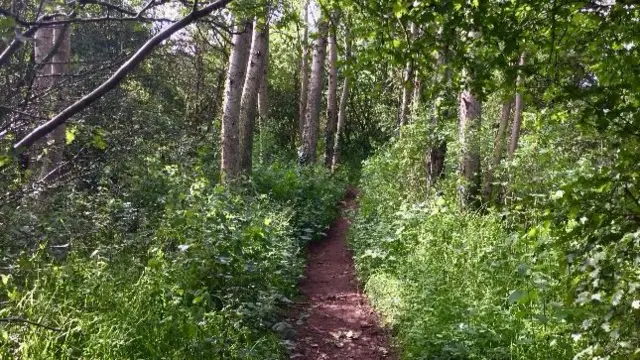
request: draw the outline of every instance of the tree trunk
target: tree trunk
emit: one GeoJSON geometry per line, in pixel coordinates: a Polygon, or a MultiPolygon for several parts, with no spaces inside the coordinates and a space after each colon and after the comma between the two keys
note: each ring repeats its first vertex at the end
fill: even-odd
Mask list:
{"type": "MultiPolygon", "coordinates": [[[[59,24],[40,28],[35,34],[36,44],[34,50],[35,61],[41,70],[33,86],[40,91],[46,91],[47,88],[54,87],[61,82],[69,71],[70,47],[70,33],[68,25],[59,24]]],[[[37,169],[37,179],[42,182],[54,180],[57,176],[62,162],[66,140],[66,128],[63,124],[55,129],[45,137],[37,142],[35,148],[37,159],[36,163],[37,169]]],[[[45,111],[57,111],[59,106],[63,103],[66,97],[66,92],[64,88],[60,88],[56,93],[56,97],[51,103],[44,106],[45,111]]],[[[62,20],[63,18],[57,17],[53,20],[62,20]]]]}
{"type": "Polygon", "coordinates": [[[513,160],[515,155],[515,151],[517,150],[521,127],[522,118],[523,102],[521,88],[523,80],[522,79],[522,71],[521,67],[525,64],[525,55],[524,51],[521,55],[518,66],[519,65],[520,69],[518,71],[516,82],[516,90],[515,101],[514,118],[510,142],[509,145],[509,160],[513,160]]]}
{"type": "MultiPolygon", "coordinates": [[[[446,140],[443,136],[436,139],[430,149],[428,149],[427,162],[427,189],[431,189],[435,184],[439,178],[443,177],[447,148],[447,144],[446,140]]],[[[449,54],[449,46],[445,45],[441,51],[438,58],[438,73],[436,81],[442,86],[444,90],[440,90],[440,99],[446,99],[450,98],[449,91],[446,87],[451,84],[451,73],[450,69],[447,65],[449,54]]],[[[449,119],[451,111],[447,101],[443,100],[436,105],[437,113],[433,118],[432,123],[434,131],[438,136],[442,132],[438,130],[438,122],[444,119],[449,119]]]]}
{"type": "Polygon", "coordinates": [[[399,125],[403,126],[407,124],[409,115],[410,105],[412,101],[413,87],[413,68],[411,64],[407,62],[403,75],[403,87],[401,105],[399,119],[399,125]]]}
{"type": "Polygon", "coordinates": [[[489,204],[492,201],[493,193],[493,184],[494,180],[493,178],[494,172],[499,166],[501,161],[504,136],[509,122],[511,110],[513,103],[510,101],[503,104],[501,111],[501,116],[497,133],[494,142],[492,162],[486,173],[486,180],[483,195],[484,201],[489,204]]]}
{"type": "MultiPolygon", "coordinates": [[[[335,136],[335,142],[332,163],[332,172],[335,172],[340,162],[341,149],[344,141],[344,128],[346,117],[347,106],[349,98],[350,76],[349,74],[343,71],[344,77],[341,96],[339,106],[337,128],[335,136]]],[[[351,41],[348,26],[345,30],[345,63],[349,62],[351,55],[351,41]]]]}
{"type": "Polygon", "coordinates": [[[446,157],[447,149],[447,142],[443,139],[437,142],[436,145],[428,150],[427,167],[427,190],[434,186],[437,180],[443,175],[444,171],[444,166],[446,157]]]}
{"type": "Polygon", "coordinates": [[[418,108],[420,104],[422,88],[422,83],[421,85],[420,77],[418,71],[414,71],[413,87],[413,91],[412,98],[410,114],[416,114],[418,108]]]}
{"type": "MultiPolygon", "coordinates": [[[[414,93],[414,69],[413,60],[409,60],[406,65],[403,75],[403,88],[400,112],[399,119],[399,125],[402,126],[406,125],[408,122],[410,114],[410,109],[413,102],[412,97],[414,93]]],[[[417,32],[417,27],[414,23],[410,23],[410,35],[412,40],[416,38],[417,32]]]]}
{"type": "Polygon", "coordinates": [[[269,102],[268,79],[270,59],[269,58],[269,30],[267,27],[266,32],[265,55],[262,79],[258,95],[258,128],[260,137],[259,142],[259,154],[260,162],[262,162],[264,152],[263,151],[263,132],[264,126],[268,119],[269,115],[269,102]]]}
{"type": "Polygon", "coordinates": [[[253,144],[253,139],[255,120],[258,102],[258,94],[263,80],[266,57],[266,47],[268,28],[268,24],[265,18],[255,22],[249,63],[244,85],[241,104],[240,117],[240,137],[241,153],[240,162],[241,171],[246,174],[250,174],[252,166],[253,144]]]}
{"type": "Polygon", "coordinates": [[[232,181],[237,178],[240,173],[241,168],[240,157],[239,115],[241,104],[243,86],[247,68],[247,64],[250,50],[252,35],[252,21],[243,20],[237,27],[236,32],[232,38],[233,47],[229,61],[229,65],[225,85],[225,95],[223,107],[222,130],[221,181],[224,182],[232,181]]]}
{"type": "Polygon", "coordinates": [[[325,148],[324,163],[327,168],[331,168],[333,159],[335,135],[337,126],[338,118],[337,85],[337,57],[336,30],[335,28],[331,30],[331,34],[329,37],[329,65],[328,78],[327,101],[327,119],[325,131],[325,148]]]}
{"type": "Polygon", "coordinates": [[[478,137],[478,132],[481,122],[481,105],[469,90],[464,90],[460,95],[459,122],[459,136],[461,148],[460,159],[460,170],[461,180],[458,188],[459,202],[462,208],[467,208],[476,203],[480,187],[481,176],[480,159],[480,153],[478,137]]]}
{"type": "Polygon", "coordinates": [[[323,15],[318,24],[318,35],[314,41],[312,65],[306,109],[306,117],[303,132],[303,140],[299,152],[299,163],[302,165],[315,163],[316,159],[316,151],[318,136],[319,118],[323,84],[324,70],[324,66],[326,54],[326,42],[328,24],[323,15]]]}
{"type": "Polygon", "coordinates": [[[309,11],[310,0],[306,0],[304,7],[304,26],[302,42],[302,48],[300,64],[300,92],[298,104],[298,114],[299,130],[300,142],[302,145],[303,139],[304,126],[306,119],[306,111],[309,79],[308,68],[309,47],[308,43],[309,11]]]}

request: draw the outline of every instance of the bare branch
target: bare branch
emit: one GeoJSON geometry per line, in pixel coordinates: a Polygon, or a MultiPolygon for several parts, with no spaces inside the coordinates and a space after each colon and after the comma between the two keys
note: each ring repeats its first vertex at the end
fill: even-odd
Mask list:
{"type": "Polygon", "coordinates": [[[149,0],[147,4],[136,14],[134,15],[138,18],[141,17],[143,13],[149,9],[154,3],[156,1],[152,0],[149,0]]]}
{"type": "Polygon", "coordinates": [[[233,0],[218,0],[197,11],[191,13],[151,38],[124,64],[106,81],[90,93],[71,105],[44,124],[35,129],[21,140],[14,145],[14,150],[20,151],[26,149],[38,140],[42,138],[76,114],[83,110],[115,87],[162,42],[178,31],[195,21],[206,16],[212,12],[223,8],[233,0]]]}

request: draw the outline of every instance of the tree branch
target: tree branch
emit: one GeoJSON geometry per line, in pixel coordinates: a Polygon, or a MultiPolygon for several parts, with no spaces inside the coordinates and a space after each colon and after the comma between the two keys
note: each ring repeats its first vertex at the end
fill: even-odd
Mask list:
{"type": "Polygon", "coordinates": [[[28,324],[41,327],[52,331],[58,331],[58,332],[62,331],[62,329],[53,327],[33,321],[27,319],[15,317],[12,317],[8,318],[0,318],[0,322],[15,323],[21,323],[28,324]]]}
{"type": "Polygon", "coordinates": [[[215,11],[223,8],[233,0],[218,0],[197,11],[194,11],[169,27],[151,38],[124,64],[107,80],[93,91],[82,98],[59,113],[46,123],[38,127],[14,145],[14,150],[19,152],[27,148],[37,141],[45,136],[76,114],[83,110],[115,87],[163,41],[167,39],[176,32],[182,29],[193,22],[215,11]]]}

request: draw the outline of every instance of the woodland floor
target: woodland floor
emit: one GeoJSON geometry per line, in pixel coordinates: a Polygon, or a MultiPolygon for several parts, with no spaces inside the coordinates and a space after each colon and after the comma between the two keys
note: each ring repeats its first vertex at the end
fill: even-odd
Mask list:
{"type": "MultiPolygon", "coordinates": [[[[360,360],[393,359],[387,334],[379,324],[378,317],[369,304],[355,275],[355,270],[351,253],[347,248],[345,240],[350,224],[342,213],[330,227],[324,240],[312,244],[309,248],[308,263],[304,280],[300,284],[299,289],[303,296],[303,301],[297,304],[295,311],[297,341],[290,359],[301,360],[347,359],[360,360]]],[[[355,198],[358,192],[350,187],[343,202],[342,211],[356,207],[355,198]]]]}

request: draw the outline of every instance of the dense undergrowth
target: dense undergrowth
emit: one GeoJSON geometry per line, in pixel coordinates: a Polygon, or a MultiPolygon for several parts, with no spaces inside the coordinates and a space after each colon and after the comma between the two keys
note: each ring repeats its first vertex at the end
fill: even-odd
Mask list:
{"type": "Polygon", "coordinates": [[[144,167],[134,167],[138,175],[119,177],[128,183],[114,184],[116,176],[106,177],[94,190],[68,189],[55,195],[45,209],[35,213],[23,211],[4,212],[10,219],[2,236],[5,249],[21,249],[20,253],[5,252],[2,257],[4,269],[0,286],[0,318],[14,320],[0,323],[0,359],[274,359],[284,357],[285,350],[277,333],[281,308],[289,303],[302,270],[304,244],[318,236],[334,216],[337,202],[344,188],[342,183],[323,169],[280,165],[262,166],[255,170],[253,181],[231,191],[215,184],[196,166],[168,165],[146,158],[144,167]]]}
{"type": "MultiPolygon", "coordinates": [[[[637,173],[637,164],[631,165],[628,151],[638,146],[633,140],[621,143],[610,133],[607,141],[597,132],[582,127],[577,135],[574,129],[580,125],[565,119],[552,131],[525,132],[518,157],[497,170],[498,186],[505,187],[501,206],[483,206],[476,210],[461,210],[457,202],[456,145],[450,136],[446,176],[432,189],[426,190],[423,150],[433,143],[433,134],[455,134],[455,128],[435,131],[422,120],[402,130],[401,134],[366,162],[362,172],[360,206],[350,233],[350,243],[355,252],[356,266],[374,306],[393,329],[404,359],[638,359],[640,336],[637,326],[640,306],[638,252],[640,233],[634,215],[638,206],[623,188],[631,186],[637,173]]],[[[528,127],[541,126],[542,114],[526,113],[528,127]]],[[[485,125],[480,134],[490,138],[493,129],[485,125]]],[[[482,151],[490,155],[491,148],[482,151]]]]}

